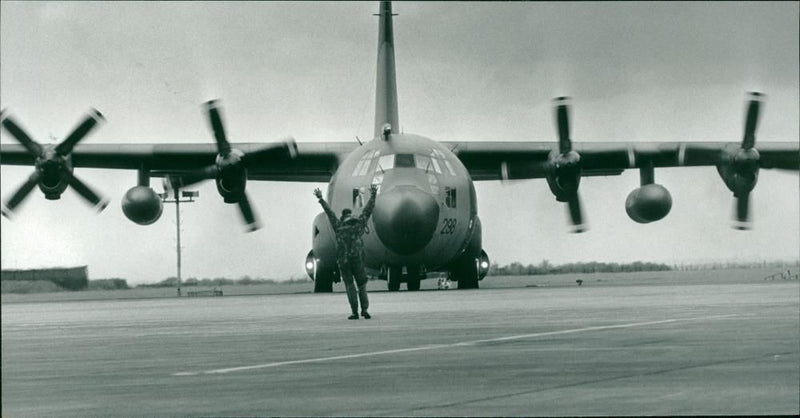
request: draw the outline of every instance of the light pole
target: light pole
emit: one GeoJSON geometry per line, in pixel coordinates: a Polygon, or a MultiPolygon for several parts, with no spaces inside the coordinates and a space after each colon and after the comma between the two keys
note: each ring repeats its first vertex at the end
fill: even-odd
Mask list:
{"type": "Polygon", "coordinates": [[[177,274],[177,296],[181,297],[181,285],[182,281],[181,272],[181,239],[180,216],[180,203],[189,203],[194,202],[194,199],[199,197],[199,191],[191,191],[181,190],[179,196],[179,188],[172,189],[173,198],[169,200],[169,190],[159,194],[162,199],[163,203],[176,203],[176,230],[177,274]],[[180,200],[182,196],[185,200],[180,200]]]}

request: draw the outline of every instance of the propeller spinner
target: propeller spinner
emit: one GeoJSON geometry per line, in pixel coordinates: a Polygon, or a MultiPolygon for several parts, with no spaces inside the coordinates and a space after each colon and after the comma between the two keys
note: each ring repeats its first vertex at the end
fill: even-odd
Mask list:
{"type": "Polygon", "coordinates": [[[71,154],[75,146],[82,140],[99,124],[105,120],[102,114],[95,109],[91,109],[75,129],[60,143],[56,145],[42,145],[34,140],[4,110],[0,114],[1,124],[27,151],[35,157],[35,170],[27,180],[14,192],[9,200],[2,206],[2,215],[8,217],[12,215],[17,206],[25,200],[34,187],[38,186],[48,200],[57,200],[69,185],[99,212],[106,208],[108,204],[108,200],[100,196],[81,180],[74,175],[71,160],[71,154]]]}

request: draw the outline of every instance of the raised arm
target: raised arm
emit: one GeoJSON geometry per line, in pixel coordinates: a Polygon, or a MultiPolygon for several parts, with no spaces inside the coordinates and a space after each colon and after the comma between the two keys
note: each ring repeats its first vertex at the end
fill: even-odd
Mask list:
{"type": "Polygon", "coordinates": [[[338,228],[339,224],[339,220],[334,211],[330,207],[327,202],[323,199],[322,194],[319,188],[314,189],[314,194],[317,198],[324,211],[328,217],[331,224],[334,230],[338,228]]]}
{"type": "Polygon", "coordinates": [[[362,223],[366,223],[370,216],[374,208],[377,190],[377,186],[373,184],[370,188],[371,195],[369,200],[362,211],[361,215],[359,217],[362,223]]]}

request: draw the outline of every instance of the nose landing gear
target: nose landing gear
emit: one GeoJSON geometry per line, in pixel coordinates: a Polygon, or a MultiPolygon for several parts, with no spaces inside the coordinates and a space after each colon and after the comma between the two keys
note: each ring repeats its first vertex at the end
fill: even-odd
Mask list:
{"type": "Polygon", "coordinates": [[[420,288],[420,281],[425,278],[425,274],[421,266],[394,266],[386,268],[386,278],[388,285],[388,290],[393,292],[395,291],[399,291],[401,283],[405,282],[406,286],[409,291],[418,291],[420,288]]]}

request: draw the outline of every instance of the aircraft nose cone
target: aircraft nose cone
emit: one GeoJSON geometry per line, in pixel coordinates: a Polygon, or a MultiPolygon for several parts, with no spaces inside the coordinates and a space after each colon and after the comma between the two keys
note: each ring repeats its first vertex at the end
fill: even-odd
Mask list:
{"type": "Polygon", "coordinates": [[[431,239],[438,223],[439,209],[437,202],[432,196],[415,188],[398,188],[379,195],[373,213],[373,220],[378,236],[385,245],[396,253],[404,255],[413,253],[425,247],[431,239]]]}

